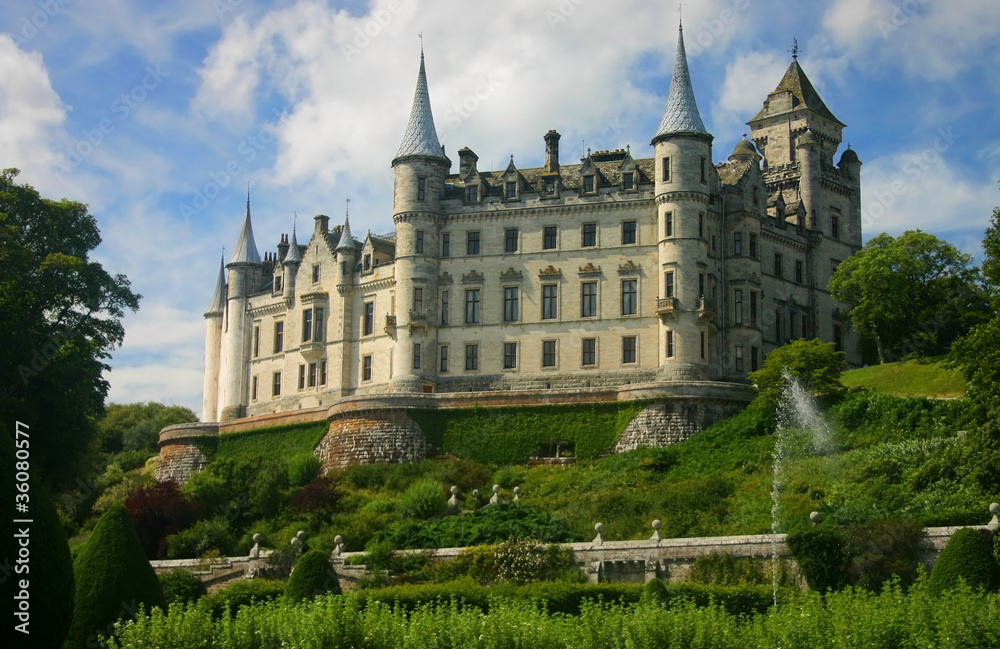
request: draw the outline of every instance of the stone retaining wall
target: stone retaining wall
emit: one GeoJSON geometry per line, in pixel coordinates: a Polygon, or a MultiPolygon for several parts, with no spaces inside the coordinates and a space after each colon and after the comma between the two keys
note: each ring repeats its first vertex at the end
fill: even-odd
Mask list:
{"type": "Polygon", "coordinates": [[[429,446],[419,428],[402,409],[385,409],[360,412],[334,417],[330,423],[329,431],[317,446],[314,452],[323,462],[325,471],[339,470],[351,465],[362,464],[413,462],[427,458],[429,446]]]}
{"type": "Polygon", "coordinates": [[[661,447],[680,443],[701,432],[713,423],[737,414],[743,406],[729,401],[700,399],[669,399],[651,405],[638,414],[628,425],[617,442],[613,452],[618,453],[629,451],[642,446],[661,447]]]}

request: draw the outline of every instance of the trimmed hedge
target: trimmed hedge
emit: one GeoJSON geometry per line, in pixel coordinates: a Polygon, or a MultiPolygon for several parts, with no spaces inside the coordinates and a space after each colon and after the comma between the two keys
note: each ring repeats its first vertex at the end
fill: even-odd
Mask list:
{"type": "Polygon", "coordinates": [[[932,594],[939,596],[958,585],[961,580],[973,589],[981,589],[988,592],[995,591],[1000,585],[1000,569],[992,550],[992,535],[988,530],[973,528],[963,528],[955,532],[939,556],[933,568],[929,582],[929,587],[932,594]]]}
{"type": "Polygon", "coordinates": [[[115,503],[102,516],[86,544],[77,557],[73,567],[76,582],[73,619],[66,643],[67,649],[94,647],[98,635],[110,635],[116,620],[134,617],[139,610],[155,607],[167,608],[162,588],[147,558],[125,507],[115,503]]]}
{"type": "Polygon", "coordinates": [[[286,462],[300,461],[303,456],[312,452],[328,431],[328,423],[322,422],[269,427],[240,432],[198,437],[195,441],[196,446],[204,453],[209,463],[218,458],[228,458],[236,461],[278,456],[286,462]]]}
{"type": "Polygon", "coordinates": [[[461,516],[450,516],[433,522],[400,524],[385,533],[376,534],[376,539],[389,540],[396,549],[417,549],[472,546],[496,544],[508,540],[531,538],[548,543],[559,543],[573,540],[565,523],[537,507],[520,502],[513,502],[486,507],[461,516]]]}
{"type": "Polygon", "coordinates": [[[573,444],[575,456],[580,459],[594,459],[610,451],[628,424],[648,404],[642,401],[582,405],[532,406],[443,410],[411,410],[407,413],[419,426],[427,440],[434,446],[457,457],[501,465],[523,463],[548,443],[573,444]]]}
{"type": "Polygon", "coordinates": [[[284,590],[284,598],[296,602],[305,599],[310,599],[322,594],[341,594],[341,589],[338,576],[331,564],[327,554],[317,550],[312,550],[303,554],[297,562],[284,590]]]}

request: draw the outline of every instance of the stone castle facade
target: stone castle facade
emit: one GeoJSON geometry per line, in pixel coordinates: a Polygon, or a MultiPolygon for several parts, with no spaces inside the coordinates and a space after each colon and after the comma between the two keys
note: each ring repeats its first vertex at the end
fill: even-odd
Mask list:
{"type": "Polygon", "coordinates": [[[773,348],[801,336],[833,342],[856,364],[855,339],[838,318],[838,307],[825,288],[836,265],[861,247],[860,160],[850,147],[834,162],[844,126],[826,106],[795,59],[751,122],[751,140],[741,140],[726,162],[714,164],[713,138],[702,122],[693,93],[681,31],[666,108],[648,157],[634,157],[629,149],[590,153],[577,164],[562,165],[557,131],[544,134],[545,166],[527,169],[480,170],[473,150],[459,149],[457,172],[437,140],[422,54],[410,122],[392,166],[395,174],[394,235],[354,237],[348,221],[331,227],[328,216],[318,215],[307,241],[295,231],[261,259],[253,235],[249,204],[234,255],[221,270],[206,318],[205,422],[324,407],[348,397],[390,393],[454,393],[502,390],[548,390],[707,381],[743,382],[773,348]]]}

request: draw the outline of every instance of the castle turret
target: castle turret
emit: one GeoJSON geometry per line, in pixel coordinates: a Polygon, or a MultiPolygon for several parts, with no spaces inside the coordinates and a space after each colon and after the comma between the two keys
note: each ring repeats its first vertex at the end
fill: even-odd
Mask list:
{"type": "Polygon", "coordinates": [[[263,265],[254,240],[248,196],[244,223],[231,260],[227,265],[228,275],[227,307],[223,333],[223,353],[219,376],[219,420],[223,421],[244,416],[247,403],[248,368],[247,363],[249,338],[247,334],[248,316],[247,311],[248,297],[260,288],[263,265]]]}
{"type": "Polygon", "coordinates": [[[860,247],[862,226],[861,219],[861,178],[860,174],[862,164],[856,152],[849,145],[841,156],[838,166],[847,179],[851,190],[849,213],[848,219],[850,230],[846,239],[853,245],[860,247]]]}
{"type": "Polygon", "coordinates": [[[709,353],[713,346],[708,339],[713,332],[709,317],[698,317],[705,312],[705,270],[708,259],[706,224],[710,193],[710,174],[715,170],[712,166],[712,136],[705,127],[698,110],[690,78],[681,26],[679,31],[672,79],[664,113],[659,127],[651,142],[655,151],[655,198],[658,213],[660,290],[657,311],[660,318],[660,377],[664,379],[692,380],[708,378],[709,353]]]}
{"type": "Polygon", "coordinates": [[[226,308],[227,292],[224,259],[220,259],[220,263],[216,286],[210,303],[204,315],[206,323],[205,356],[205,368],[203,388],[203,403],[202,420],[207,422],[218,421],[218,413],[219,378],[222,347],[223,318],[226,308]]]}
{"type": "Polygon", "coordinates": [[[287,305],[291,306],[294,302],[295,298],[296,279],[302,260],[301,250],[297,241],[296,227],[293,224],[293,231],[283,263],[283,296],[287,305]]]}
{"type": "MultiPolygon", "coordinates": [[[[354,283],[354,270],[358,262],[356,242],[352,235],[348,216],[345,216],[339,239],[335,246],[335,253],[337,262],[336,275],[336,293],[331,293],[331,305],[334,313],[339,313],[340,317],[332,321],[336,340],[351,340],[359,338],[358,322],[360,314],[356,317],[352,308],[352,295],[350,288],[354,283]]],[[[331,368],[339,367],[341,397],[350,394],[353,386],[352,366],[356,361],[352,345],[339,345],[331,348],[329,352],[331,368]]]]}
{"type": "Polygon", "coordinates": [[[396,255],[395,264],[397,337],[395,369],[390,388],[396,391],[421,391],[425,376],[433,376],[433,363],[422,359],[423,352],[430,352],[435,345],[436,336],[435,319],[428,314],[437,292],[439,237],[438,217],[440,213],[445,179],[452,163],[445,155],[438,139],[431,110],[423,52],[421,52],[419,72],[409,122],[396,158],[392,162],[395,177],[394,190],[394,219],[396,230],[396,255]]]}

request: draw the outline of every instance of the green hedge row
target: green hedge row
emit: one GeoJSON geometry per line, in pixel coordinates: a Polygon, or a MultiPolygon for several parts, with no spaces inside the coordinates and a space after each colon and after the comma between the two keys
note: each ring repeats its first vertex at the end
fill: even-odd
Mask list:
{"type": "Polygon", "coordinates": [[[209,463],[220,457],[236,460],[250,460],[262,457],[273,457],[276,453],[287,461],[306,454],[311,455],[313,450],[327,433],[329,427],[326,421],[318,422],[269,427],[240,432],[198,437],[194,443],[204,453],[209,463]],[[275,443],[280,438],[280,444],[275,443]]]}

